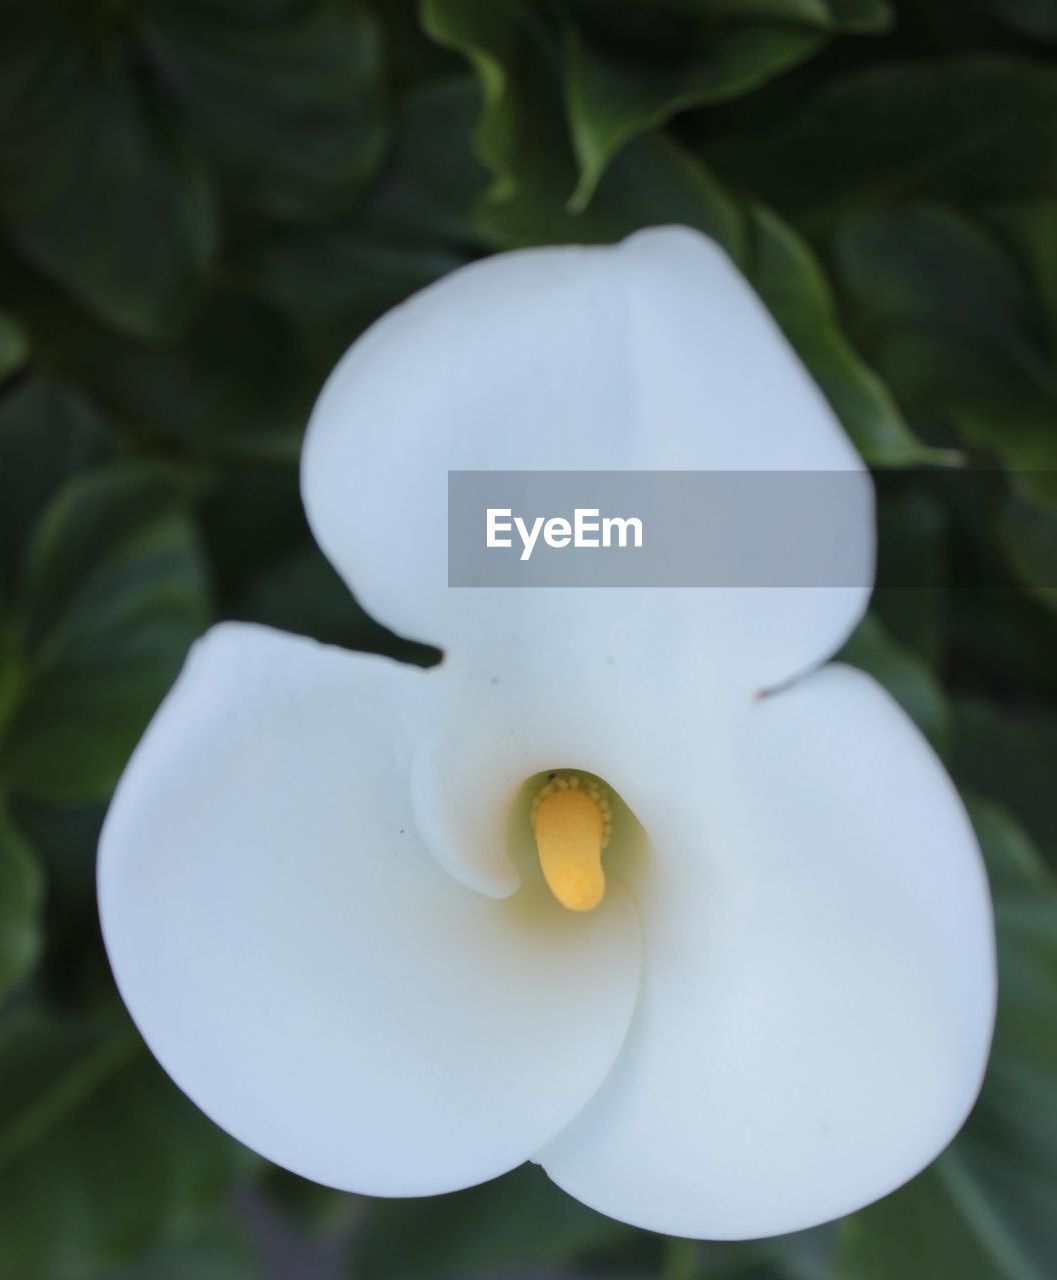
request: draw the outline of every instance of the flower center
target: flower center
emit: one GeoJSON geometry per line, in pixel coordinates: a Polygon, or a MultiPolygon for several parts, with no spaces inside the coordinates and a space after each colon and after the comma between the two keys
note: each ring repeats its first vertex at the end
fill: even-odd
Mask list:
{"type": "Polygon", "coordinates": [[[575,911],[589,911],[598,905],[605,893],[605,878],[601,857],[612,830],[611,808],[607,792],[598,782],[574,773],[551,773],[532,802],[530,816],[542,872],[555,898],[566,908],[575,911]]]}

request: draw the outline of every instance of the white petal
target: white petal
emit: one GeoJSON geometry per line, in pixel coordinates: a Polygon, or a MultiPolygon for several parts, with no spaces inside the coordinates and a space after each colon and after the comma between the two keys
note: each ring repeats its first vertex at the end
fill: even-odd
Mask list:
{"type": "Polygon", "coordinates": [[[504,648],[495,653],[448,658],[431,676],[427,690],[431,700],[416,746],[413,775],[415,812],[426,843],[442,865],[469,887],[499,897],[515,891],[520,879],[501,836],[508,826],[512,798],[526,778],[551,770],[577,770],[597,775],[634,809],[665,804],[671,789],[666,770],[678,742],[689,733],[698,741],[702,724],[709,727],[704,741],[723,744],[723,726],[746,700],[726,685],[721,668],[701,663],[680,629],[656,635],[641,627],[641,615],[630,609],[613,626],[602,643],[574,627],[555,627],[540,633],[507,631],[504,648]]]}
{"type": "Polygon", "coordinates": [[[563,1135],[537,1157],[560,1187],[608,1215],[654,1230],[703,1238],[743,1238],[795,1231],[847,1213],[895,1188],[927,1164],[957,1132],[977,1094],[987,1055],[996,1001],[992,925],[986,881],[971,827],[952,785],[920,734],[880,687],[849,668],[830,667],[760,702],[742,718],[697,778],[686,762],[671,801],[642,817],[653,845],[632,884],[644,929],[643,990],[627,1045],[597,1096],[563,1135]]]}
{"type": "Polygon", "coordinates": [[[490,258],[453,273],[388,314],[351,348],[328,381],[312,417],[303,458],[302,487],[309,519],[321,546],[368,609],[396,630],[458,652],[500,652],[510,631],[534,633],[572,624],[602,644],[616,622],[633,615],[646,637],[684,626],[705,660],[722,666],[729,681],[765,688],[823,659],[839,645],[864,609],[872,577],[873,541],[869,491],[864,488],[858,546],[862,585],[778,590],[586,591],[455,589],[447,588],[447,474],[449,470],[578,470],[857,471],[862,465],[830,410],[765,309],[723,252],[699,232],[664,227],[640,233],[616,247],[533,249],[490,258]]]}
{"type": "Polygon", "coordinates": [[[511,1168],[561,1130],[597,1088],[622,1044],[635,999],[640,947],[634,909],[617,888],[589,918],[558,908],[537,877],[502,903],[473,893],[447,876],[423,850],[410,808],[409,772],[417,702],[430,674],[252,627],[224,626],[201,642],[133,757],[108,814],[100,849],[99,886],[103,931],[119,988],[147,1042],[172,1077],[217,1123],[270,1159],[304,1176],[344,1189],[383,1195],[428,1194],[471,1184],[511,1168]]]}

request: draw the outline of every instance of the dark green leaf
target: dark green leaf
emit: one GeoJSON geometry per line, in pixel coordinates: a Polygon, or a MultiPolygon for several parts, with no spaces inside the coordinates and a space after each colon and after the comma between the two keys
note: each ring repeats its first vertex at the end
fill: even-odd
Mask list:
{"type": "Polygon", "coordinates": [[[887,0],[826,0],[829,11],[829,26],[835,29],[852,32],[877,33],[886,31],[894,24],[894,13],[887,0]]]}
{"type": "Polygon", "coordinates": [[[1057,352],[1057,195],[1030,200],[1005,204],[987,210],[986,223],[1007,244],[1018,259],[1021,271],[1030,277],[1048,321],[1050,349],[1057,352]]]}
{"type": "Polygon", "coordinates": [[[258,1189],[267,1208],[276,1212],[282,1222],[290,1225],[301,1235],[326,1241],[349,1235],[362,1216],[365,1200],[357,1195],[324,1186],[274,1165],[267,1167],[258,1189]]]}
{"type": "Polygon", "coordinates": [[[22,980],[35,964],[42,946],[42,928],[43,882],[36,853],[13,822],[5,806],[0,801],[0,1001],[22,980]]]}
{"type": "Polygon", "coordinates": [[[294,553],[258,578],[236,608],[234,616],[353,650],[382,654],[421,665],[433,665],[441,655],[432,647],[401,639],[371,619],[355,600],[343,582],[316,548],[294,553]]]}
{"type": "Polygon", "coordinates": [[[1023,827],[1004,807],[989,799],[970,795],[967,805],[988,870],[992,891],[996,898],[1001,898],[1025,889],[1049,891],[1052,885],[1052,877],[1036,847],[1023,827]]]}
{"type": "Polygon", "coordinates": [[[887,688],[939,751],[945,750],[950,736],[950,714],[940,687],[926,665],[917,654],[897,644],[887,633],[875,615],[868,614],[842,649],[837,658],[868,672],[887,688]]]}
{"type": "Polygon", "coordinates": [[[165,1244],[152,1248],[132,1262],[108,1273],[106,1280],[262,1280],[260,1264],[244,1235],[234,1223],[222,1218],[188,1240],[165,1244]]]}
{"type": "Polygon", "coordinates": [[[562,1262],[621,1242],[634,1234],[632,1229],[593,1212],[558,1189],[537,1166],[526,1165],[500,1179],[466,1191],[405,1203],[375,1201],[357,1240],[354,1262],[357,1280],[424,1280],[428,1277],[464,1277],[497,1271],[505,1266],[562,1262]]]}
{"type": "Polygon", "coordinates": [[[28,669],[24,694],[9,724],[5,746],[6,768],[13,783],[34,795],[74,801],[104,797],[115,782],[135,742],[178,671],[189,645],[205,626],[208,614],[205,574],[195,533],[174,495],[171,475],[146,469],[119,467],[83,474],[63,488],[50,505],[34,533],[19,603],[28,669]]]}
{"type": "Polygon", "coordinates": [[[197,129],[203,146],[217,162],[235,197],[281,218],[323,218],[348,208],[381,161],[387,140],[388,122],[384,98],[382,51],[377,21],[368,10],[350,0],[286,0],[263,7],[181,0],[149,0],[141,12],[145,37],[163,83],[197,129]]]}
{"type": "Polygon", "coordinates": [[[478,155],[497,179],[478,212],[478,224],[490,245],[503,248],[542,243],[605,243],[615,241],[641,227],[666,222],[681,223],[704,230],[739,257],[743,232],[741,213],[727,192],[681,148],[661,135],[643,136],[627,146],[608,168],[588,209],[579,216],[568,209],[568,198],[577,182],[577,167],[568,139],[556,68],[540,50],[530,25],[524,21],[524,6],[508,0],[484,7],[476,0],[424,0],[423,13],[427,29],[437,40],[462,53],[476,70],[482,93],[482,111],[476,135],[478,155]]]}
{"type": "Polygon", "coordinates": [[[933,672],[939,671],[946,644],[949,621],[946,591],[947,578],[949,513],[940,498],[914,476],[914,485],[892,491],[888,475],[878,474],[878,583],[870,604],[895,640],[916,652],[933,672]]]}
{"type": "Polygon", "coordinates": [[[273,237],[257,248],[246,264],[260,292],[292,321],[305,336],[305,346],[317,365],[319,385],[352,341],[374,320],[417,290],[465,262],[465,256],[447,248],[382,240],[361,231],[340,230],[273,237]]]}
{"type": "Polygon", "coordinates": [[[0,1197],[0,1229],[4,1264],[18,1280],[109,1280],[116,1268],[161,1241],[178,1241],[209,1220],[237,1173],[249,1165],[248,1153],[227,1138],[185,1099],[150,1059],[129,1024],[115,1019],[95,1024],[63,1022],[51,1015],[26,1011],[9,1018],[0,1030],[0,1197]]]}
{"type": "Polygon", "coordinates": [[[28,336],[14,316],[0,309],[0,382],[9,377],[23,366],[28,358],[30,346],[28,336]]]}
{"type": "Polygon", "coordinates": [[[1051,865],[1057,864],[1057,807],[1053,804],[1052,787],[1057,771],[1057,717],[1032,709],[1008,710],[979,698],[962,698],[954,703],[954,736],[951,763],[955,778],[979,793],[997,798],[1019,818],[1051,865]]]}
{"type": "Polygon", "coordinates": [[[1057,0],[989,0],[989,7],[995,16],[1012,28],[1031,38],[1049,42],[1057,42],[1057,0]]]}
{"type": "Polygon", "coordinates": [[[705,150],[714,167],[784,213],[817,232],[852,211],[908,198],[934,197],[974,206],[1053,192],[1057,175],[1057,72],[1024,59],[976,56],[860,70],[829,83],[805,109],[787,122],[771,122],[749,137],[723,139],[705,150]]]}
{"type": "Polygon", "coordinates": [[[830,286],[812,252],[791,228],[767,210],[756,206],[750,212],[750,242],[747,274],[794,347],[826,395],[862,456],[873,465],[903,465],[936,459],[943,456],[921,444],[911,432],[886,386],[856,353],[842,331],[830,286]]]}
{"type": "Polygon", "coordinates": [[[835,240],[836,272],[849,301],[849,322],[861,345],[915,421],[957,431],[966,443],[998,455],[1030,492],[1057,502],[1057,375],[1050,363],[1041,308],[1000,243],[975,224],[949,210],[933,207],[916,207],[857,217],[843,226],[835,240]]]}
{"type": "Polygon", "coordinates": [[[857,8],[883,15],[888,12],[882,0],[867,0],[860,4],[855,0],[845,3],[840,0],[628,0],[616,16],[611,0],[574,0],[575,6],[581,12],[590,13],[595,12],[615,25],[630,18],[642,29],[646,29],[653,18],[674,16],[680,18],[739,18],[746,21],[768,20],[828,28],[836,21],[835,12],[839,10],[851,11],[857,8]]]}
{"type": "Polygon", "coordinates": [[[390,79],[400,90],[456,74],[461,70],[459,61],[455,56],[437,46],[423,30],[420,19],[420,0],[364,0],[381,24],[390,79]]]}
{"type": "Polygon", "coordinates": [[[994,807],[973,808],[987,854],[997,897],[996,914],[999,954],[999,1009],[992,1057],[981,1098],[966,1128],[947,1153],[910,1184],[878,1204],[845,1220],[838,1280],[891,1280],[906,1275],[965,1277],[969,1280],[1047,1280],[1057,1249],[1057,1224],[1051,1208],[1057,1195],[1057,895],[1052,878],[1041,875],[1038,858],[1022,832],[994,807]]]}
{"type": "MultiPolygon", "coordinates": [[[[534,177],[510,201],[487,203],[481,214],[481,222],[491,242],[500,248],[539,243],[612,243],[647,225],[680,224],[697,228],[718,241],[738,261],[743,255],[744,223],[741,212],[727,190],[683,148],[659,133],[636,139],[610,164],[588,209],[578,216],[568,211],[564,201],[564,178],[572,169],[565,167],[563,179],[553,183],[544,173],[534,177]]],[[[556,171],[559,166],[549,159],[546,166],[556,171]]]]}
{"type": "Polygon", "coordinates": [[[792,26],[731,24],[689,30],[679,58],[663,62],[645,60],[634,51],[594,37],[590,31],[569,27],[564,46],[564,85],[570,128],[580,176],[570,204],[575,211],[586,207],[608,163],[626,142],[659,126],[681,111],[743,94],[816,53],[824,40],[817,32],[792,26]]]}
{"type": "Polygon", "coordinates": [[[999,526],[999,533],[1010,563],[1016,574],[1037,600],[1051,610],[1057,613],[1057,509],[1053,506],[1043,506],[1012,493],[1007,496],[999,526]]]}
{"type": "Polygon", "coordinates": [[[375,229],[376,235],[406,237],[433,247],[440,241],[473,246],[480,238],[473,212],[488,186],[488,173],[474,154],[472,139],[481,106],[481,91],[470,76],[457,76],[426,84],[409,93],[400,105],[394,150],[386,169],[366,200],[363,212],[364,221],[375,229]]]}
{"type": "Polygon", "coordinates": [[[187,333],[175,343],[153,344],[120,337],[102,330],[33,275],[0,258],[0,271],[9,290],[16,294],[43,365],[87,390],[131,438],[172,442],[184,450],[202,455],[295,463],[310,407],[320,384],[320,375],[307,359],[302,338],[285,316],[262,298],[230,285],[213,290],[194,314],[187,333]]]}
{"type": "Polygon", "coordinates": [[[65,385],[42,379],[29,379],[14,387],[0,402],[0,598],[8,592],[30,528],[56,489],[79,468],[104,460],[112,449],[109,433],[96,411],[79,392],[65,385]]]}
{"type": "Polygon", "coordinates": [[[119,27],[91,26],[89,9],[70,0],[46,8],[28,0],[17,0],[5,10],[0,87],[0,202],[17,248],[65,287],[94,315],[123,332],[156,337],[180,326],[212,267],[218,231],[210,186],[200,162],[149,80],[135,73],[134,51],[122,42],[119,27]]]}
{"type": "Polygon", "coordinates": [[[518,87],[512,82],[510,68],[517,59],[519,47],[526,36],[521,22],[525,9],[520,0],[496,0],[488,5],[476,0],[422,0],[420,8],[421,20],[426,33],[441,45],[465,56],[472,65],[480,83],[483,99],[480,119],[476,132],[476,146],[481,159],[496,180],[493,195],[505,199],[514,189],[517,182],[511,168],[527,124],[522,105],[517,102],[518,87]]]}

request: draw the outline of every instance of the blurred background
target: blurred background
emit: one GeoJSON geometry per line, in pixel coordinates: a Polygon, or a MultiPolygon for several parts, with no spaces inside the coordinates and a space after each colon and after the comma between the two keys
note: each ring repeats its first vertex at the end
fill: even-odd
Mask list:
{"type": "Polygon", "coordinates": [[[1,1280],[421,1280],[427,1277],[656,1277],[660,1280],[1051,1280],[1057,1269],[1057,403],[1057,0],[394,0],[4,0],[0,17],[0,1272],[1,1280]],[[254,619],[349,646],[428,663],[433,652],[378,628],[343,590],[307,534],[296,467],[307,410],[336,356],[382,310],[466,260],[515,245],[611,239],[665,221],[698,226],[723,244],[756,286],[882,483],[882,589],[844,656],[881,678],[928,734],[968,799],[993,879],[1001,955],[1001,1010],[992,1064],[977,1111],[951,1149],[907,1188],[842,1222],[792,1238],[726,1247],[667,1240],[608,1221],[562,1195],[533,1166],[471,1191],[425,1201],[374,1202],[328,1192],[271,1168],[216,1130],[161,1075],[120,1009],[100,943],[93,891],[95,837],[115,779],[194,638],[216,618],[254,619]]]}

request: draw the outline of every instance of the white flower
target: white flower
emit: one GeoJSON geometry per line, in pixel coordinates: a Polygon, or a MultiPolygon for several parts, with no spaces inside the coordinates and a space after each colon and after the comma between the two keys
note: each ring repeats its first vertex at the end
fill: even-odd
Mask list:
{"type": "MultiPolygon", "coordinates": [[[[823,666],[864,611],[869,590],[449,590],[444,532],[448,469],[860,469],[834,417],[750,289],[716,247],[693,231],[642,232],[615,248],[539,249],[493,258],[455,273],[389,314],[354,345],[326,386],[310,426],[303,463],[303,498],[320,545],[374,615],[400,632],[442,645],[445,662],[426,672],[247,625],[221,625],[201,641],[130,762],[106,821],[98,864],[102,925],[118,985],[143,1035],[172,1078],[222,1127],[278,1164],[335,1187],[388,1197],[432,1194],[481,1182],[532,1158],[568,1193],[621,1220],[685,1237],[738,1238],[793,1231],[845,1213],[890,1191],[928,1163],[957,1131],[976,1096],[986,1059],[996,998],[991,913],[979,852],[956,791],[920,734],[879,685],[851,668],[823,666]],[[539,865],[571,907],[589,907],[599,891],[597,856],[607,809],[606,894],[594,910],[567,910],[547,887],[539,865]]],[[[872,512],[863,506],[864,545],[872,546],[872,512]]]]}

